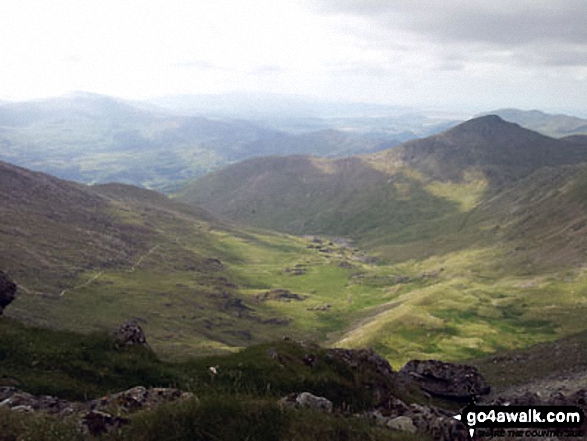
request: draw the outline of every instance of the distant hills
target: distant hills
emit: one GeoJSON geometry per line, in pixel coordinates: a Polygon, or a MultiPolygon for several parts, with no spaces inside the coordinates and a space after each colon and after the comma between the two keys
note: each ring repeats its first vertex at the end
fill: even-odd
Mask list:
{"type": "Polygon", "coordinates": [[[536,131],[549,136],[560,138],[575,135],[582,135],[587,134],[587,119],[584,119],[572,116],[559,114],[550,114],[537,110],[523,110],[511,109],[500,109],[489,112],[486,114],[495,114],[507,121],[516,123],[531,130],[536,131]]]}
{"type": "MultiPolygon", "coordinates": [[[[172,193],[190,180],[227,164],[253,157],[268,155],[309,154],[337,157],[381,150],[444,126],[448,121],[417,116],[403,116],[379,118],[337,118],[288,116],[291,112],[265,114],[262,119],[254,110],[259,103],[251,97],[241,97],[241,104],[248,103],[250,113],[247,120],[233,113],[217,113],[212,102],[204,100],[198,112],[183,111],[181,106],[159,107],[149,102],[125,101],[106,96],[87,93],[75,93],[65,96],[29,102],[0,103],[0,159],[66,179],[86,183],[120,182],[172,193]]],[[[230,98],[225,104],[230,107],[230,98]]]]}

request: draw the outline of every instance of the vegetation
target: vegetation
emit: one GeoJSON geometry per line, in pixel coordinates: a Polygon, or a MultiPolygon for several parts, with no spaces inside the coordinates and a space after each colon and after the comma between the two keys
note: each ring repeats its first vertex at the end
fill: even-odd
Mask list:
{"type": "MultiPolygon", "coordinates": [[[[0,382],[9,383],[36,394],[49,394],[70,399],[87,400],[138,385],[181,388],[195,393],[198,399],[163,406],[155,410],[141,412],[132,416],[130,426],[106,439],[143,440],[242,439],[269,440],[328,439],[370,440],[389,439],[412,439],[395,437],[389,431],[375,428],[366,421],[346,419],[333,415],[318,415],[310,411],[281,409],[276,403],[279,398],[293,392],[309,391],[332,400],[337,408],[358,412],[368,409],[372,402],[371,391],[361,386],[374,372],[352,370],[345,364],[327,356],[326,350],[317,346],[304,347],[295,342],[281,341],[251,347],[232,355],[200,358],[178,363],[161,362],[150,350],[139,347],[116,349],[108,336],[101,334],[87,335],[29,327],[3,318],[0,322],[0,382]],[[302,358],[310,349],[318,361],[314,367],[307,367],[302,358]],[[211,374],[208,366],[217,366],[218,375],[211,374]],[[280,354],[278,358],[270,358],[270,353],[280,354]]],[[[37,414],[21,414],[0,409],[1,439],[60,439],[80,439],[75,426],[68,418],[60,421],[37,414]],[[44,437],[36,438],[42,431],[44,437]]],[[[419,398],[418,394],[395,385],[394,389],[399,397],[412,400],[419,398]]]]}
{"type": "MultiPolygon", "coordinates": [[[[350,329],[342,325],[329,336],[334,344],[356,347],[373,346],[397,366],[412,358],[439,358],[460,359],[552,339],[585,329],[582,318],[585,306],[581,293],[585,287],[583,263],[587,220],[583,192],[587,178],[585,146],[545,137],[490,115],[463,124],[440,135],[407,143],[400,147],[366,156],[334,161],[304,157],[254,159],[201,178],[178,195],[178,200],[200,204],[225,218],[251,225],[299,234],[328,234],[348,237],[377,259],[383,301],[367,310],[364,304],[350,329]]],[[[374,276],[370,275],[360,279],[362,287],[374,276]]],[[[335,307],[345,310],[340,300],[335,307]]]]}

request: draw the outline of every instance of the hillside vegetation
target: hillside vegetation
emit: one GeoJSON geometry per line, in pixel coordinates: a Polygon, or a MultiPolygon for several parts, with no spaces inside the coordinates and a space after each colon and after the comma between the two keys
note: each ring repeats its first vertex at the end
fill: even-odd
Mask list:
{"type": "Polygon", "coordinates": [[[180,193],[178,200],[200,204],[219,216],[239,223],[300,234],[319,234],[352,238],[358,246],[379,259],[376,267],[412,277],[389,279],[382,283],[382,290],[393,295],[387,303],[371,310],[335,338],[336,343],[352,347],[371,346],[396,362],[412,358],[464,358],[503,349],[526,346],[536,342],[554,339],[586,328],[584,323],[586,276],[584,264],[587,211],[584,198],[587,181],[587,145],[549,138],[489,115],[462,124],[442,134],[406,143],[393,149],[369,155],[332,161],[309,157],[269,158],[255,159],[238,164],[199,179],[180,193]]]}
{"type": "Polygon", "coordinates": [[[214,214],[148,190],[118,184],[83,186],[1,163],[0,208],[1,221],[0,264],[21,287],[20,295],[6,314],[25,322],[86,332],[111,330],[128,319],[137,319],[149,334],[152,346],[161,356],[182,359],[192,355],[230,351],[285,335],[351,347],[372,346],[398,367],[411,358],[463,359],[555,339],[585,329],[585,230],[587,223],[584,196],[587,182],[583,145],[544,137],[491,116],[463,124],[440,135],[371,155],[335,160],[298,156],[249,160],[201,179],[183,192],[179,200],[200,202],[214,214]],[[250,226],[234,226],[216,218],[217,214],[250,226]],[[278,229],[281,233],[253,229],[258,227],[278,229]],[[312,235],[294,237],[287,233],[312,235]]]}
{"type": "MultiPolygon", "coordinates": [[[[181,363],[164,362],[148,349],[141,347],[117,349],[109,336],[102,333],[88,335],[30,327],[2,318],[0,322],[0,387],[5,385],[16,386],[30,393],[56,396],[67,400],[88,401],[139,385],[146,387],[179,387],[195,396],[189,400],[166,404],[154,409],[140,410],[130,414],[123,412],[125,404],[133,411],[133,400],[120,403],[119,411],[129,424],[98,437],[84,436],[79,430],[74,417],[45,415],[41,412],[21,412],[0,406],[0,439],[73,440],[101,439],[106,440],[192,440],[197,439],[250,440],[390,440],[423,439],[423,435],[416,436],[379,427],[364,418],[344,418],[340,415],[301,409],[284,409],[276,402],[287,394],[310,391],[330,399],[336,408],[360,412],[371,409],[375,394],[361,384],[374,380],[396,396],[411,402],[425,402],[420,393],[398,381],[386,378],[369,366],[359,371],[352,369],[341,360],[328,356],[327,349],[303,346],[298,343],[280,341],[248,348],[239,353],[221,357],[202,357],[181,363]],[[309,349],[321,362],[313,368],[306,366],[302,360],[309,349]],[[218,376],[211,375],[209,366],[217,366],[218,376]],[[270,358],[271,353],[279,354],[279,359],[270,358]]],[[[115,413],[116,405],[108,411],[115,413]]]]}

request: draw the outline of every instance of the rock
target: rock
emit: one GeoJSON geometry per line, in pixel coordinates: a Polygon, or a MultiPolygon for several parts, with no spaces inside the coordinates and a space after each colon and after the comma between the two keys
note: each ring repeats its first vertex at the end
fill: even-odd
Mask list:
{"type": "Polygon", "coordinates": [[[37,411],[41,411],[50,414],[58,415],[62,416],[69,415],[82,410],[84,406],[83,404],[60,399],[50,396],[35,396],[12,387],[2,387],[0,390],[0,407],[5,407],[12,410],[37,411]]]}
{"type": "Polygon", "coordinates": [[[422,390],[433,395],[447,399],[462,401],[468,401],[471,395],[484,395],[490,393],[490,387],[482,376],[475,367],[468,365],[452,363],[448,363],[436,360],[412,360],[400,369],[399,373],[410,378],[417,383],[422,390]]]}
{"type": "Polygon", "coordinates": [[[195,397],[192,393],[185,392],[178,389],[170,388],[147,388],[139,386],[125,391],[103,397],[97,400],[92,401],[89,403],[91,410],[100,410],[102,411],[116,409],[116,413],[128,414],[140,410],[151,409],[165,403],[181,400],[185,400],[195,397]]]}
{"type": "Polygon", "coordinates": [[[15,298],[16,293],[17,289],[17,285],[0,269],[0,315],[2,315],[4,308],[10,304],[15,298]]]}
{"type": "Polygon", "coordinates": [[[385,416],[389,418],[392,418],[406,414],[410,411],[410,407],[405,403],[401,400],[397,398],[390,394],[386,401],[382,402],[378,407],[379,411],[385,416]]]}
{"type": "Polygon", "coordinates": [[[402,380],[398,374],[394,372],[387,360],[371,349],[359,349],[355,350],[349,349],[334,348],[328,350],[327,356],[345,364],[350,368],[358,373],[362,383],[361,387],[369,390],[373,393],[374,405],[377,408],[387,401],[393,389],[397,387],[402,387],[399,384],[402,380]]]}
{"type": "Polygon", "coordinates": [[[136,320],[131,320],[120,326],[113,334],[114,341],[117,347],[137,346],[142,346],[150,348],[146,340],[145,334],[141,327],[136,320]]]}
{"type": "Polygon", "coordinates": [[[313,354],[305,354],[302,360],[306,366],[310,367],[314,367],[317,361],[317,357],[313,354]]]}
{"type": "Polygon", "coordinates": [[[105,433],[111,432],[113,430],[121,427],[129,423],[130,420],[109,414],[109,413],[93,410],[84,415],[79,421],[79,425],[82,433],[94,436],[99,436],[105,433]]]}
{"type": "Polygon", "coordinates": [[[356,369],[362,366],[370,368],[384,376],[391,376],[395,374],[388,361],[371,349],[359,349],[355,350],[351,349],[333,348],[328,350],[328,356],[339,360],[346,364],[351,368],[356,369]]]}
{"type": "Polygon", "coordinates": [[[435,441],[469,441],[470,437],[466,426],[453,418],[451,413],[439,409],[434,407],[423,406],[412,404],[408,414],[417,431],[432,436],[435,441]]]}
{"type": "Polygon", "coordinates": [[[329,400],[323,397],[319,397],[307,392],[303,392],[299,394],[295,393],[289,394],[278,401],[278,404],[281,408],[286,407],[304,407],[321,411],[332,412],[333,408],[333,403],[329,400]]]}
{"type": "Polygon", "coordinates": [[[292,292],[286,289],[276,288],[278,289],[272,289],[268,291],[261,293],[256,296],[257,301],[262,302],[269,300],[288,302],[292,300],[298,301],[302,301],[306,299],[306,297],[292,292]]]}
{"type": "Polygon", "coordinates": [[[329,400],[323,397],[319,397],[312,394],[308,392],[303,392],[296,397],[296,403],[303,407],[307,407],[311,409],[324,411],[328,412],[332,412],[333,407],[333,403],[329,400]]]}
{"type": "Polygon", "coordinates": [[[412,433],[416,433],[418,428],[413,424],[412,419],[406,416],[400,416],[389,420],[386,424],[388,428],[405,432],[412,433]]]}
{"type": "Polygon", "coordinates": [[[332,305],[330,304],[324,304],[322,305],[316,306],[314,307],[310,307],[306,308],[306,310],[311,311],[328,311],[331,309],[332,305]]]}

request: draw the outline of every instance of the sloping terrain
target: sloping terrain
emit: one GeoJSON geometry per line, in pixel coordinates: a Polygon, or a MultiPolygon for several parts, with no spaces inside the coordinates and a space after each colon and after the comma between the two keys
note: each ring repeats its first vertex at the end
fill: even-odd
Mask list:
{"type": "Polygon", "coordinates": [[[360,241],[398,237],[397,241],[417,227],[422,238],[424,224],[431,228],[443,221],[459,224],[478,203],[491,197],[520,179],[541,168],[575,164],[587,160],[587,149],[584,144],[556,140],[506,122],[495,116],[488,116],[466,122],[439,135],[409,142],[395,148],[374,154],[331,161],[312,157],[260,158],[233,165],[199,179],[181,191],[177,200],[202,205],[221,217],[251,225],[300,234],[323,234],[347,236],[360,241]]]}
{"type": "Polygon", "coordinates": [[[587,146],[579,142],[573,143],[546,137],[491,116],[470,121],[441,134],[371,155],[332,161],[308,157],[264,158],[241,163],[202,178],[179,194],[179,200],[199,203],[218,215],[246,224],[302,234],[316,234],[351,237],[361,247],[380,259],[378,266],[392,269],[398,277],[381,280],[382,291],[391,298],[387,303],[366,311],[350,330],[331,336],[336,343],[352,347],[372,346],[396,363],[412,358],[464,358],[498,350],[521,347],[584,330],[586,276],[584,262],[587,246],[584,240],[587,214],[584,195],[587,182],[587,146]]]}
{"type": "Polygon", "coordinates": [[[323,341],[349,327],[357,319],[396,295],[382,291],[381,280],[394,278],[398,269],[375,266],[365,254],[346,243],[335,243],[317,238],[298,238],[281,234],[234,228],[221,222],[203,210],[176,202],[159,193],[122,184],[87,186],[73,183],[0,162],[0,265],[20,286],[18,298],[7,311],[7,315],[29,323],[86,332],[94,330],[112,330],[126,320],[136,318],[147,331],[152,345],[159,354],[172,357],[231,350],[282,335],[323,341]]]}

